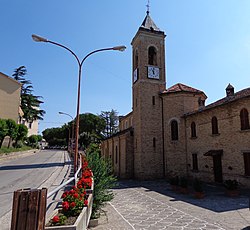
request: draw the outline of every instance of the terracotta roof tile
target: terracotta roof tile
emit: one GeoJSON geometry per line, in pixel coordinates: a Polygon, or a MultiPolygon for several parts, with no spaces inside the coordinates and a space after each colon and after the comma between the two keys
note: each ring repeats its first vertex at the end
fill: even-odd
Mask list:
{"type": "Polygon", "coordinates": [[[197,111],[196,111],[189,113],[185,114],[185,116],[191,115],[197,113],[220,106],[230,103],[231,103],[238,100],[243,98],[250,97],[250,88],[245,88],[247,89],[244,89],[235,93],[233,96],[227,96],[217,101],[206,106],[202,108],[197,111]]]}
{"type": "Polygon", "coordinates": [[[172,93],[183,92],[198,93],[203,93],[204,95],[204,92],[199,90],[183,84],[179,83],[176,84],[162,92],[162,94],[167,94],[172,93]]]}

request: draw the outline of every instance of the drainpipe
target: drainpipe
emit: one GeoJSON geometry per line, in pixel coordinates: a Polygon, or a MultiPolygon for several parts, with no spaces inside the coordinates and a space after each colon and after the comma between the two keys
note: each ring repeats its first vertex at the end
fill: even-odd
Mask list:
{"type": "MultiPolygon", "coordinates": [[[[118,172],[118,176],[120,179],[121,173],[121,155],[120,146],[121,148],[120,140],[120,136],[118,136],[118,142],[119,150],[118,154],[119,152],[118,156],[119,154],[118,163],[118,168],[119,166],[118,172]]],[[[126,165],[126,161],[125,159],[125,163],[126,165]]],[[[126,157],[126,152],[125,155],[126,157]]]]}
{"type": "Polygon", "coordinates": [[[184,115],[184,120],[185,134],[185,148],[186,162],[186,174],[188,177],[188,164],[187,166],[188,161],[187,146],[187,129],[186,122],[186,118],[184,115]]]}
{"type": "Polygon", "coordinates": [[[164,123],[165,125],[164,118],[164,111],[163,102],[163,98],[164,97],[160,96],[162,107],[161,115],[162,117],[162,147],[163,155],[162,153],[163,165],[163,175],[165,179],[166,175],[166,168],[165,163],[166,165],[165,159],[166,161],[165,156],[165,134],[164,123]]]}

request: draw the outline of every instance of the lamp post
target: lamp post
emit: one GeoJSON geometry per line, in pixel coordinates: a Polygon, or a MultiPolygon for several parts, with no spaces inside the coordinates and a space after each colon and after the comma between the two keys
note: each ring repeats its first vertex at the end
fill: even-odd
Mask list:
{"type": "MultiPolygon", "coordinates": [[[[70,144],[68,146],[68,151],[70,151],[70,146],[72,146],[72,142],[74,138],[74,119],[70,114],[63,112],[59,111],[61,112],[58,112],[59,114],[69,116],[72,120],[72,127],[71,136],[70,133],[70,128],[69,131],[69,142],[70,144]]],[[[71,152],[70,153],[71,155],[71,152]]]]}
{"type": "Polygon", "coordinates": [[[111,50],[123,51],[127,48],[124,46],[118,46],[107,48],[98,49],[93,51],[89,53],[80,61],[80,60],[78,57],[72,50],[65,46],[56,42],[48,40],[48,39],[38,36],[33,34],[32,37],[33,40],[37,42],[43,42],[50,43],[63,48],[70,52],[75,58],[77,60],[78,66],[78,84],[77,103],[76,119],[75,138],[75,143],[74,162],[74,172],[78,171],[77,170],[78,150],[79,128],[79,121],[80,101],[80,94],[81,78],[82,66],[85,60],[91,55],[98,52],[106,51],[111,50]]]}

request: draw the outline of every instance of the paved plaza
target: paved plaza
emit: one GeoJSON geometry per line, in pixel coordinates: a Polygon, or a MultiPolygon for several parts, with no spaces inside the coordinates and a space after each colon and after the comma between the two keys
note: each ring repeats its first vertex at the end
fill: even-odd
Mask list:
{"type": "Polygon", "coordinates": [[[170,185],[165,181],[150,181],[146,182],[130,181],[122,181],[117,188],[114,189],[115,198],[105,208],[106,215],[101,216],[98,227],[92,228],[96,230],[107,229],[149,229],[156,230],[160,229],[179,230],[204,230],[245,230],[250,229],[250,212],[248,208],[249,203],[248,190],[243,190],[240,196],[235,198],[226,197],[224,188],[212,185],[205,185],[206,197],[203,199],[195,199],[191,190],[189,194],[180,194],[172,191],[170,185]]]}

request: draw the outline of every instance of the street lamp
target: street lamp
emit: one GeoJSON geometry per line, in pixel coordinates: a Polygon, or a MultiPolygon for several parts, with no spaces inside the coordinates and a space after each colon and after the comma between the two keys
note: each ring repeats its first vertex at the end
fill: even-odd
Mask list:
{"type": "Polygon", "coordinates": [[[70,128],[69,131],[69,142],[70,144],[68,146],[68,152],[69,150],[71,155],[70,146],[72,146],[72,142],[74,138],[74,119],[70,114],[63,112],[58,112],[59,114],[69,116],[72,120],[72,129],[71,133],[72,133],[70,138],[70,128]]]}
{"type": "Polygon", "coordinates": [[[72,50],[65,46],[56,42],[48,40],[48,39],[33,34],[32,37],[33,40],[37,42],[43,42],[50,43],[63,48],[70,52],[76,59],[78,64],[78,85],[77,104],[76,120],[75,139],[75,144],[74,163],[74,171],[75,173],[77,169],[78,149],[79,129],[79,120],[80,100],[80,92],[81,76],[82,66],[85,60],[91,55],[98,52],[106,51],[111,50],[124,51],[126,48],[126,46],[118,46],[107,48],[98,49],[93,51],[89,53],[80,61],[80,60],[78,57],[72,50]]]}

